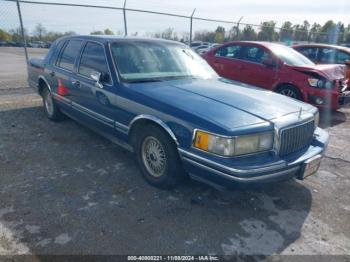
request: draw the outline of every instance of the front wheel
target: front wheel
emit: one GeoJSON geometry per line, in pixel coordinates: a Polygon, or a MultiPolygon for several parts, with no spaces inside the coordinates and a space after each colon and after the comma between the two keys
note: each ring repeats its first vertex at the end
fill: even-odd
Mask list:
{"type": "Polygon", "coordinates": [[[138,132],[138,137],[135,144],[135,152],[143,175],[147,182],[157,187],[166,189],[174,187],[181,179],[184,175],[179,155],[175,144],[164,131],[157,127],[152,125],[149,125],[142,130],[142,132],[138,132]]]}
{"type": "Polygon", "coordinates": [[[276,91],[281,94],[295,99],[303,101],[302,96],[299,90],[295,87],[291,85],[283,85],[276,91]]]}

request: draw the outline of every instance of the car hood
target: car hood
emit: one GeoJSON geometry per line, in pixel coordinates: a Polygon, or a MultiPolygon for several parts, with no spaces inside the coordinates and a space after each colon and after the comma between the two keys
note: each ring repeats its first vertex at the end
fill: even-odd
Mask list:
{"type": "Polygon", "coordinates": [[[136,86],[134,90],[160,102],[168,104],[216,123],[225,128],[232,129],[241,126],[252,125],[272,120],[279,117],[297,112],[301,110],[308,111],[312,109],[312,106],[290,98],[268,91],[243,84],[222,79],[202,80],[179,80],[139,84],[131,84],[131,87],[136,86]]]}
{"type": "Polygon", "coordinates": [[[344,65],[328,64],[316,64],[318,65],[310,66],[291,66],[294,70],[298,70],[297,71],[306,73],[310,72],[319,74],[329,80],[333,80],[344,79],[345,67],[344,65]]]}

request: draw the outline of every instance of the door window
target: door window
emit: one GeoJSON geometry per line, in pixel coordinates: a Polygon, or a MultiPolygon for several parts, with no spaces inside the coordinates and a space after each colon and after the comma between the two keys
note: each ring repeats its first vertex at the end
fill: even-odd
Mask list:
{"type": "Polygon", "coordinates": [[[216,57],[220,57],[235,58],[239,58],[239,53],[241,49],[241,46],[237,45],[227,45],[229,46],[225,46],[217,50],[215,54],[216,57]]]}
{"type": "Polygon", "coordinates": [[[310,60],[315,61],[317,60],[317,54],[318,48],[314,47],[301,47],[296,49],[305,56],[309,58],[310,60]]]}
{"type": "Polygon", "coordinates": [[[252,62],[257,63],[262,63],[262,61],[267,59],[271,59],[271,57],[269,53],[263,49],[259,47],[253,46],[246,46],[243,51],[241,59],[252,62]]]}
{"type": "Polygon", "coordinates": [[[57,63],[57,66],[68,70],[73,71],[75,60],[77,57],[79,53],[81,46],[82,41],[80,40],[69,40],[65,47],[64,48],[59,59],[57,63]]]}
{"type": "Polygon", "coordinates": [[[110,83],[110,77],[108,71],[109,73],[107,62],[105,55],[104,47],[101,45],[96,43],[88,42],[85,47],[82,54],[78,71],[79,73],[80,74],[90,78],[91,73],[95,71],[96,72],[98,72],[102,74],[103,82],[108,83],[110,83]]]}
{"type": "Polygon", "coordinates": [[[320,62],[323,63],[335,63],[336,59],[336,50],[332,48],[322,48],[320,59],[320,62]]]}
{"type": "Polygon", "coordinates": [[[64,48],[58,61],[57,66],[61,67],[68,70],[73,71],[75,60],[77,57],[79,53],[81,45],[82,40],[69,40],[65,47],[64,48]]]}
{"type": "Polygon", "coordinates": [[[350,54],[340,51],[337,51],[337,63],[342,64],[343,64],[348,60],[350,60],[350,54]]]}

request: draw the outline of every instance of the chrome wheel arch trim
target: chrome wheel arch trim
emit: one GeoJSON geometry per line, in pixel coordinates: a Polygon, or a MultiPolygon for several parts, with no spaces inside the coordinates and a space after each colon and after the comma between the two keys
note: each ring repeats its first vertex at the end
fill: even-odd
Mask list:
{"type": "Polygon", "coordinates": [[[175,143],[178,147],[179,145],[178,141],[175,135],[168,125],[165,123],[160,119],[154,116],[145,114],[141,114],[133,118],[129,124],[129,130],[128,134],[130,135],[130,133],[134,124],[138,121],[141,120],[147,120],[155,123],[160,126],[165,130],[175,143]]]}
{"type": "Polygon", "coordinates": [[[50,92],[52,91],[51,88],[50,84],[48,82],[45,77],[46,76],[40,75],[38,77],[38,83],[37,84],[39,89],[39,81],[42,80],[44,81],[50,92]]]}

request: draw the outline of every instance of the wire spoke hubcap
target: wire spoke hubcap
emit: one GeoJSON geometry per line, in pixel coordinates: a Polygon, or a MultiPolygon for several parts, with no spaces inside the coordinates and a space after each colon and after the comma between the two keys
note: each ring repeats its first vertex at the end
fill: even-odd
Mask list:
{"type": "Polygon", "coordinates": [[[47,111],[50,116],[52,115],[54,110],[52,97],[51,97],[50,93],[47,93],[45,99],[44,104],[45,102],[45,107],[47,111]]]}
{"type": "Polygon", "coordinates": [[[155,137],[150,136],[146,138],[145,139],[142,144],[142,159],[145,166],[147,170],[152,176],[157,177],[161,177],[164,173],[166,169],[167,164],[167,160],[166,155],[164,149],[162,145],[155,137]]]}

